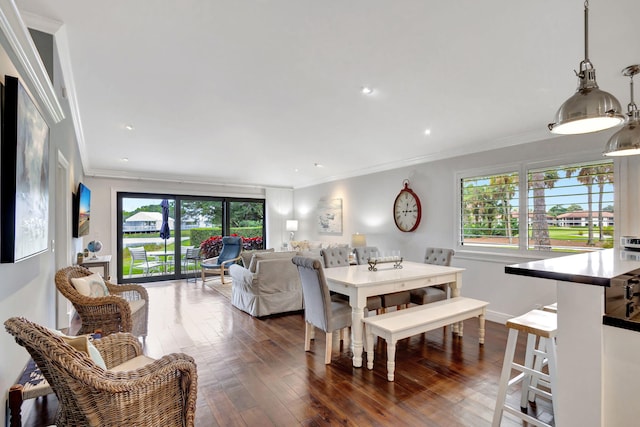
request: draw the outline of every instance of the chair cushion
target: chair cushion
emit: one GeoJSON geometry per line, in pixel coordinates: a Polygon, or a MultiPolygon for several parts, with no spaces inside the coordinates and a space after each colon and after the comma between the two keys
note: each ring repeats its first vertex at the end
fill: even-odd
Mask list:
{"type": "Polygon", "coordinates": [[[82,295],[92,297],[101,297],[109,294],[108,289],[102,277],[99,273],[94,273],[85,277],[77,278],[71,278],[72,284],[77,291],[82,295]]]}
{"type": "Polygon", "coordinates": [[[131,311],[132,314],[136,313],[136,312],[146,305],[146,300],[144,299],[137,299],[139,300],[134,300],[128,301],[131,311]]]}
{"type": "Polygon", "coordinates": [[[410,293],[411,297],[410,298],[412,303],[421,305],[443,300],[447,299],[447,291],[439,287],[433,286],[417,289],[411,290],[410,293]]]}
{"type": "Polygon", "coordinates": [[[154,362],[156,360],[145,355],[141,355],[133,358],[119,365],[113,367],[108,370],[111,371],[130,371],[138,369],[143,367],[154,362]]]}
{"type": "Polygon", "coordinates": [[[403,291],[394,293],[382,295],[382,298],[384,307],[391,307],[410,303],[411,296],[409,291],[403,291]]]}

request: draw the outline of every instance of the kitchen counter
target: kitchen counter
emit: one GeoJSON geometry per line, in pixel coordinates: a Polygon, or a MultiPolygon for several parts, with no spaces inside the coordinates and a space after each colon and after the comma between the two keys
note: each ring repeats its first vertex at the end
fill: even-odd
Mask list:
{"type": "Polygon", "coordinates": [[[638,421],[635,406],[624,404],[630,395],[635,395],[634,387],[628,379],[640,377],[640,362],[635,361],[633,349],[640,349],[640,334],[622,325],[609,326],[603,323],[605,289],[614,277],[640,269],[640,253],[614,249],[579,254],[506,266],[505,273],[544,279],[556,280],[558,312],[557,353],[558,379],[553,393],[557,403],[558,413],[554,414],[556,426],[577,426],[586,427],[632,425],[638,421]]]}
{"type": "Polygon", "coordinates": [[[640,261],[636,260],[640,253],[614,249],[573,255],[506,266],[505,273],[577,283],[600,286],[609,286],[610,279],[640,268],[640,261]]]}

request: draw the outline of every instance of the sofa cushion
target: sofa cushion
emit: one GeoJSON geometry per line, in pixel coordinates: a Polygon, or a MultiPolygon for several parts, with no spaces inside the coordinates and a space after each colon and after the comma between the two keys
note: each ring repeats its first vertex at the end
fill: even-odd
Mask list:
{"type": "Polygon", "coordinates": [[[258,253],[273,252],[274,252],[274,248],[268,248],[270,249],[260,250],[256,250],[242,251],[240,255],[243,263],[244,268],[249,268],[251,260],[254,254],[258,253]]]}
{"type": "Polygon", "coordinates": [[[257,253],[253,254],[249,267],[249,271],[252,273],[256,272],[257,263],[262,260],[268,259],[272,259],[293,258],[297,252],[293,251],[287,251],[285,252],[267,252],[257,253]]]}

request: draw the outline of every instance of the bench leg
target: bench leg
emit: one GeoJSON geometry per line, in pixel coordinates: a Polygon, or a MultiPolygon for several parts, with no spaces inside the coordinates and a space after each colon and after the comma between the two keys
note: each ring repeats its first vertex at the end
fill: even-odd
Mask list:
{"type": "Polygon", "coordinates": [[[374,336],[370,329],[371,328],[367,325],[365,330],[366,332],[366,340],[365,338],[366,344],[367,366],[369,370],[373,369],[374,353],[373,349],[374,345],[373,340],[374,342],[374,336]]]}
{"type": "Polygon", "coordinates": [[[464,327],[463,321],[459,321],[461,322],[458,322],[458,335],[459,337],[463,337],[463,325],[464,327]]]}
{"type": "Polygon", "coordinates": [[[485,316],[484,311],[483,309],[483,313],[478,316],[479,322],[479,343],[483,345],[485,340],[485,316]]]}
{"type": "Polygon", "coordinates": [[[22,425],[21,414],[21,405],[23,401],[22,397],[22,393],[23,389],[22,385],[17,384],[9,388],[9,405],[10,415],[9,413],[11,427],[19,427],[22,425]]]}
{"type": "Polygon", "coordinates": [[[387,361],[388,381],[394,381],[395,361],[396,345],[396,341],[387,340],[387,361]]]}

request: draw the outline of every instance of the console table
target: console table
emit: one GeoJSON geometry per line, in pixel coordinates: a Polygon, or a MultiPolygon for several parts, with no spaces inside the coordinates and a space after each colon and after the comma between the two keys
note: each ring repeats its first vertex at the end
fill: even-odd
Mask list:
{"type": "Polygon", "coordinates": [[[85,258],[80,265],[89,269],[93,267],[101,267],[103,270],[103,277],[109,281],[110,275],[110,267],[111,255],[104,255],[102,256],[97,256],[95,259],[91,258],[85,258]]]}

